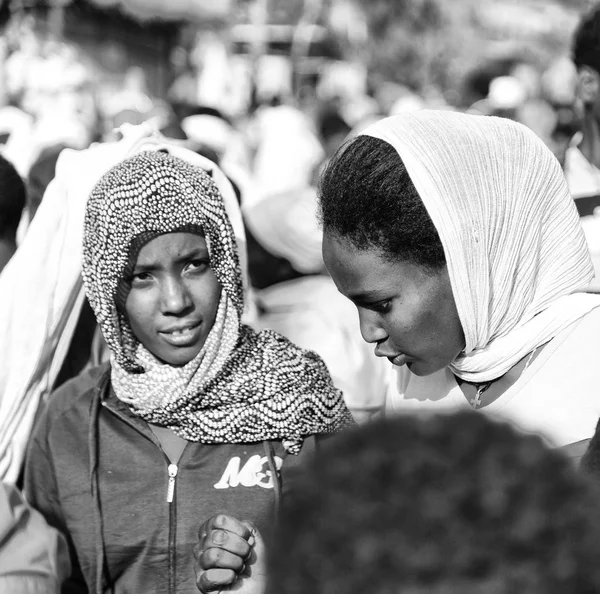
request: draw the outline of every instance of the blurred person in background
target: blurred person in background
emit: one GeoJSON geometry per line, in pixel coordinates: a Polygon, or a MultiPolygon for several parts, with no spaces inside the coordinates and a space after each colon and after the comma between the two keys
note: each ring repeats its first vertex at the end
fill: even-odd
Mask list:
{"type": "Polygon", "coordinates": [[[324,151],[317,133],[315,122],[294,106],[285,104],[263,105],[253,115],[248,130],[248,137],[253,155],[251,162],[251,172],[256,188],[255,199],[302,189],[311,184],[317,170],[324,158],[324,151]]]}
{"type": "Polygon", "coordinates": [[[32,164],[44,149],[60,143],[79,149],[86,148],[96,138],[98,131],[98,116],[94,95],[92,70],[81,59],[74,47],[68,44],[49,40],[40,41],[32,30],[19,39],[19,45],[7,59],[5,65],[6,81],[10,100],[16,103],[29,117],[26,125],[18,125],[10,135],[1,152],[13,163],[22,177],[26,178],[32,164]]]}
{"type": "Polygon", "coordinates": [[[60,594],[63,581],[68,577],[70,570],[69,556],[66,539],[54,528],[49,527],[42,515],[31,507],[20,492],[13,486],[0,482],[0,591],[4,594],[60,594]]]}
{"type": "Polygon", "coordinates": [[[363,338],[395,366],[385,403],[388,414],[474,409],[512,422],[524,431],[539,434],[555,447],[567,447],[592,437],[600,413],[598,353],[600,349],[600,296],[585,293],[594,274],[581,225],[557,160],[532,130],[508,119],[426,110],[380,120],[337,151],[321,178],[320,197],[324,233],[323,248],[325,263],[339,290],[357,306],[363,338]]]}
{"type": "Polygon", "coordinates": [[[566,152],[564,171],[570,190],[582,220],[582,224],[590,250],[595,270],[595,277],[591,288],[600,293],[600,214],[594,214],[600,205],[600,5],[585,15],[581,20],[573,38],[572,55],[578,74],[577,94],[583,110],[583,117],[581,123],[581,132],[576,134],[566,152]]]}
{"type": "Polygon", "coordinates": [[[571,144],[573,137],[579,129],[579,123],[573,108],[567,105],[556,105],[541,97],[534,99],[529,99],[517,110],[515,119],[535,132],[545,143],[557,159],[562,168],[565,164],[566,154],[571,144]]]}
{"type": "Polygon", "coordinates": [[[318,134],[324,150],[324,158],[326,162],[335,152],[347,137],[351,131],[351,127],[335,106],[325,106],[322,110],[317,119],[317,126],[318,134]]]}
{"type": "Polygon", "coordinates": [[[240,132],[237,124],[220,110],[209,106],[199,105],[188,109],[190,113],[181,120],[181,128],[186,138],[184,145],[198,154],[207,158],[219,166],[227,176],[233,187],[239,202],[251,202],[255,192],[255,184],[250,168],[250,155],[244,134],[240,132]]]}
{"type": "Polygon", "coordinates": [[[11,163],[0,155],[0,273],[17,250],[17,232],[26,202],[26,195],[25,184],[11,163]]]}
{"type": "Polygon", "coordinates": [[[514,76],[506,75],[494,77],[490,80],[488,92],[486,97],[477,101],[470,106],[466,113],[477,115],[497,116],[515,120],[519,109],[523,106],[527,99],[527,90],[521,81],[514,76]]]}
{"type": "Polygon", "coordinates": [[[583,108],[582,131],[568,152],[565,167],[565,173],[572,194],[576,201],[580,198],[600,195],[600,6],[591,11],[582,18],[574,35],[572,49],[572,56],[578,72],[578,96],[583,108]]]}
{"type": "Polygon", "coordinates": [[[217,108],[199,106],[192,109],[192,113],[181,120],[181,127],[187,137],[189,148],[219,165],[234,135],[234,128],[232,122],[221,112],[217,108]]]}
{"type": "Polygon", "coordinates": [[[27,212],[28,224],[32,221],[42,201],[45,192],[49,184],[55,176],[57,162],[61,152],[68,146],[64,144],[57,144],[44,149],[41,152],[30,168],[27,179],[27,212]]]}

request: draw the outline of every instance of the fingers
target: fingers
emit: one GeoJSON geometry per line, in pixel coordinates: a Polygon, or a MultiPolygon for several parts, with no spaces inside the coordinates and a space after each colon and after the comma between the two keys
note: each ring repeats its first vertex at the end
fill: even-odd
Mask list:
{"type": "Polygon", "coordinates": [[[246,576],[250,576],[256,579],[261,579],[266,580],[267,568],[267,558],[265,542],[259,530],[250,522],[244,522],[251,533],[248,541],[251,546],[251,550],[250,554],[246,560],[242,571],[246,576]]]}
{"type": "Polygon", "coordinates": [[[198,589],[202,592],[206,593],[215,591],[219,591],[228,586],[234,583],[237,578],[236,573],[232,570],[215,568],[197,573],[197,577],[196,584],[198,589]]]}
{"type": "Polygon", "coordinates": [[[198,535],[200,541],[210,532],[215,529],[222,530],[235,534],[244,539],[247,539],[251,533],[251,529],[247,522],[243,522],[224,514],[218,514],[213,516],[201,525],[198,535]]]}
{"type": "Polygon", "coordinates": [[[250,522],[243,522],[246,526],[250,533],[250,537],[248,539],[249,543],[256,554],[262,557],[266,556],[266,546],[263,538],[260,532],[256,526],[250,522]]]}
{"type": "Polygon", "coordinates": [[[236,572],[240,572],[243,571],[246,556],[241,556],[220,548],[214,547],[203,550],[197,558],[197,564],[199,568],[205,570],[215,568],[230,569],[236,572]]]}
{"type": "Polygon", "coordinates": [[[199,544],[201,549],[204,553],[214,548],[221,550],[222,549],[228,552],[243,558],[247,557],[251,549],[250,543],[245,539],[233,533],[222,530],[211,530],[199,544]]]}
{"type": "Polygon", "coordinates": [[[247,540],[252,538],[253,526],[246,522],[242,522],[230,516],[219,514],[204,522],[198,531],[199,541],[194,547],[195,566],[197,587],[203,592],[210,592],[222,589],[234,583],[245,569],[245,564],[252,551],[252,544],[247,540]]]}

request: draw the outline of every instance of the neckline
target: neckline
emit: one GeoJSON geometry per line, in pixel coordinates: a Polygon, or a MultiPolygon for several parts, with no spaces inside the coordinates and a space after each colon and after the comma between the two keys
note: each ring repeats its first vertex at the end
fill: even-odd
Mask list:
{"type": "Polygon", "coordinates": [[[568,326],[548,342],[539,354],[523,372],[517,380],[491,403],[476,409],[472,407],[468,399],[462,391],[455,377],[449,369],[446,370],[452,384],[448,396],[451,396],[460,409],[467,408],[476,412],[487,411],[496,411],[501,409],[517,396],[548,360],[579,325],[586,316],[583,316],[568,326]]]}

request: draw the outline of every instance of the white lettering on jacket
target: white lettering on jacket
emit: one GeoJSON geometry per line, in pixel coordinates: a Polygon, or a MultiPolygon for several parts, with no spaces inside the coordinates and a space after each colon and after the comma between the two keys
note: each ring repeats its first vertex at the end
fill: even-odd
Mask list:
{"type": "MultiPolygon", "coordinates": [[[[249,487],[258,486],[269,489],[273,489],[273,479],[271,470],[269,468],[268,458],[257,455],[252,455],[240,470],[241,457],[236,456],[231,458],[223,474],[220,479],[213,487],[217,489],[225,489],[238,486],[249,487]]],[[[277,471],[281,469],[283,462],[280,457],[274,455],[274,460],[277,471]]]]}

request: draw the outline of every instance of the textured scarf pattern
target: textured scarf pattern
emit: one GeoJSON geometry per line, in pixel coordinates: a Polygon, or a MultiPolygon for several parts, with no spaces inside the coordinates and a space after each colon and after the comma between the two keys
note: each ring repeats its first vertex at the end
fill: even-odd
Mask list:
{"type": "Polygon", "coordinates": [[[380,120],[363,133],[387,141],[397,150],[438,232],[445,252],[451,284],[466,341],[466,348],[452,363],[451,370],[465,381],[482,382],[500,377],[533,349],[547,342],[562,330],[600,304],[599,296],[578,293],[588,286],[593,276],[593,269],[577,213],[558,162],[536,135],[520,124],[501,118],[424,110],[380,120]]]}
{"type": "Polygon", "coordinates": [[[168,427],[187,440],[209,443],[234,443],[280,438],[286,442],[290,452],[297,453],[303,437],[310,434],[334,432],[353,423],[339,391],[334,388],[325,366],[317,356],[299,348],[272,332],[257,333],[239,323],[244,306],[242,276],[234,233],[218,187],[202,169],[162,151],[146,151],[126,160],[109,171],[96,185],[88,202],[85,221],[83,275],[87,295],[111,352],[111,379],[116,395],[144,420],[168,427]],[[156,359],[134,336],[126,317],[116,306],[117,291],[127,266],[131,246],[136,238],[148,232],[162,234],[201,227],[207,240],[211,267],[222,288],[216,320],[200,353],[184,367],[173,367],[156,359]]]}

